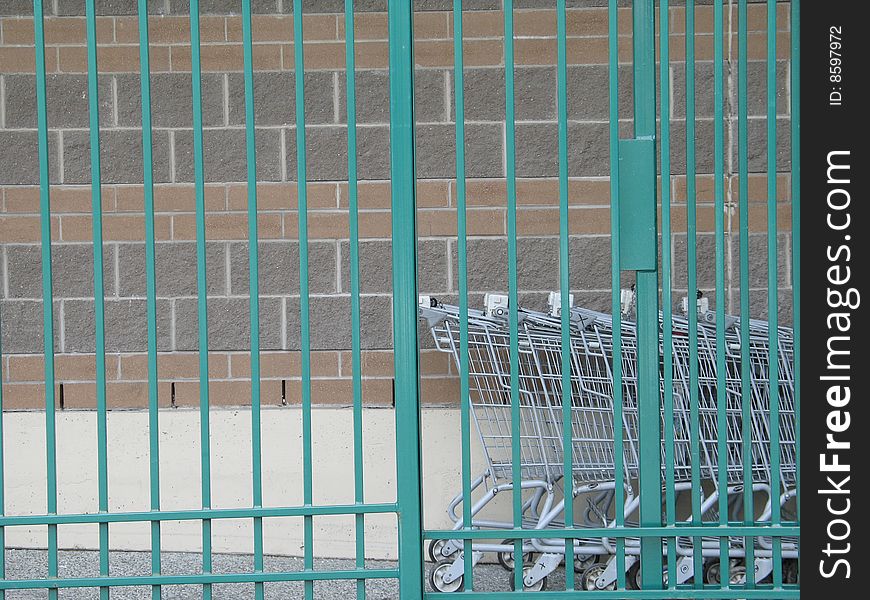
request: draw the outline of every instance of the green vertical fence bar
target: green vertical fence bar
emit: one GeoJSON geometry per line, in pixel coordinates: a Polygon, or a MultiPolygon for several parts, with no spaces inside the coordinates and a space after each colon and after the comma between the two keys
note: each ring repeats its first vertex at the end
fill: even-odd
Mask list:
{"type": "MultiPolygon", "coordinates": [[[[141,112],[142,122],[144,215],[145,227],[147,352],[149,432],[149,462],[150,509],[155,512],[160,510],[159,461],[159,419],[157,353],[156,298],[153,166],[153,150],[148,19],[147,0],[138,0],[138,16],[140,63],[141,112]]],[[[152,520],[151,525],[151,575],[161,574],[160,541],[160,520],[152,520]]],[[[152,585],[152,600],[161,600],[161,585],[152,585]]]]}
{"type": "MultiPolygon", "coordinates": [[[[715,0],[713,10],[714,56],[714,146],[713,150],[714,166],[714,226],[715,250],[716,382],[718,478],[718,509],[720,525],[727,525],[728,515],[727,472],[728,463],[727,444],[728,440],[726,381],[726,354],[724,325],[725,317],[725,292],[724,185],[724,126],[723,81],[724,45],[723,34],[723,0],[715,0]]],[[[727,588],[730,578],[728,537],[719,537],[719,548],[720,585],[727,588]]]]}
{"type": "MultiPolygon", "coordinates": [[[[348,179],[350,254],[349,258],[350,281],[353,409],[354,485],[354,499],[356,504],[364,504],[363,449],[361,345],[360,294],[358,179],[357,150],[357,138],[354,19],[353,0],[345,0],[346,99],[348,142],[348,179]]],[[[360,569],[365,567],[365,519],[362,513],[355,515],[355,549],[356,567],[360,569]]],[[[365,580],[357,579],[357,600],[365,600],[365,580]]]]}
{"type": "MultiPolygon", "coordinates": [[[[96,20],[95,0],[87,0],[86,7],[89,125],[92,214],[92,244],[94,267],[95,364],[98,467],[98,503],[100,512],[108,512],[106,385],[104,271],[102,228],[102,203],[100,145],[96,20]]],[[[109,576],[109,523],[99,523],[99,572],[102,577],[109,576]]],[[[99,591],[101,600],[109,598],[109,587],[102,586],[99,591]]]]}
{"type": "MultiPolygon", "coordinates": [[[[302,423],[303,502],[308,507],[313,501],[312,478],[311,414],[310,326],[309,295],[308,221],[307,208],[307,162],[305,132],[304,97],[303,9],[301,0],[293,0],[294,47],[295,108],[296,118],[297,170],[298,232],[300,271],[300,308],[301,372],[302,380],[301,393],[302,423]]],[[[304,570],[313,570],[313,517],[306,514],[303,518],[304,570]]],[[[304,582],[304,592],[306,600],[312,600],[314,592],[313,580],[304,582]]]]}
{"type": "MultiPolygon", "coordinates": [[[[257,170],[255,137],[254,80],[252,56],[251,0],[242,0],[243,65],[244,75],[246,158],[247,178],[249,270],[249,294],[251,401],[252,471],[252,499],[254,508],[261,508],[263,502],[261,420],[260,318],[259,295],[259,258],[257,208],[257,170]]],[[[253,527],[254,573],[262,573],[264,568],[263,547],[263,522],[261,517],[253,517],[253,527]]],[[[264,599],[264,586],[262,582],[255,582],[255,600],[264,599]]]]}
{"type": "MultiPolygon", "coordinates": [[[[457,228],[457,248],[459,292],[460,342],[460,411],[462,507],[463,511],[463,529],[470,529],[472,520],[471,483],[471,458],[470,443],[471,437],[469,371],[468,320],[467,249],[467,225],[465,135],[464,70],[462,0],[453,0],[455,106],[456,166],[457,228]]],[[[464,589],[473,590],[473,568],[471,540],[464,540],[463,545],[464,556],[469,558],[464,561],[464,589]]]]}
{"type": "MultiPolygon", "coordinates": [[[[748,68],[747,45],[748,31],[747,16],[747,0],[740,0],[738,7],[738,127],[739,229],[740,316],[742,440],[743,479],[748,483],[752,481],[752,401],[750,342],[749,245],[748,124],[748,68]]],[[[755,518],[753,485],[745,485],[743,494],[744,512],[744,524],[751,525],[755,518]]],[[[754,566],[754,537],[747,537],[745,541],[747,566],[754,566]]],[[[755,577],[748,576],[746,582],[748,590],[755,587],[755,577]]],[[[748,567],[747,572],[752,573],[753,569],[748,567]]]]}
{"type": "MultiPolygon", "coordinates": [[[[618,18],[617,0],[608,0],[608,53],[610,172],[611,252],[612,275],[611,279],[612,293],[613,336],[614,424],[615,522],[617,527],[624,527],[625,493],[623,409],[623,384],[620,288],[621,284],[619,176],[619,164],[618,155],[619,141],[618,18]]],[[[619,589],[625,589],[625,538],[619,538],[616,543],[617,585],[619,589]]]]}
{"type": "MultiPolygon", "coordinates": [[[[701,507],[703,490],[701,486],[700,469],[701,462],[700,455],[699,410],[698,383],[699,372],[698,361],[698,309],[695,295],[697,291],[697,220],[695,124],[695,15],[694,0],[686,0],[685,45],[686,113],[686,157],[687,271],[689,335],[690,407],[690,440],[692,491],[691,506],[691,521],[693,525],[701,525],[701,507]]],[[[703,586],[703,577],[698,575],[703,573],[703,560],[701,554],[697,549],[701,547],[701,537],[693,537],[694,584],[699,588],[703,586]]]]}
{"type": "MultiPolygon", "coordinates": [[[[208,337],[207,312],[207,285],[206,268],[203,142],[201,60],[199,13],[199,0],[190,0],[190,18],[193,124],[193,153],[195,184],[197,271],[197,300],[199,375],[201,474],[202,509],[211,508],[209,398],[208,337]]],[[[204,573],[212,573],[211,519],[202,519],[202,561],[204,573]]],[[[211,583],[203,583],[203,600],[210,600],[212,593],[211,583]]]]}
{"type": "MultiPolygon", "coordinates": [[[[559,196],[560,218],[559,271],[561,306],[561,357],[563,426],[562,431],[563,459],[564,527],[569,528],[574,527],[573,514],[574,510],[572,400],[571,365],[570,295],[569,234],[568,158],[567,75],[566,0],[558,0],[556,5],[557,17],[557,96],[559,196]]],[[[574,589],[574,539],[565,539],[566,590],[574,589]]]]}
{"type": "MultiPolygon", "coordinates": [[[[512,497],[512,518],[514,529],[522,526],[522,492],[518,487],[522,479],[521,470],[521,414],[519,392],[518,309],[517,252],[516,177],[516,144],[515,99],[513,0],[505,0],[504,5],[505,100],[506,114],[506,182],[507,220],[509,310],[511,423],[512,479],[514,486],[512,497]]],[[[513,581],[514,589],[523,590],[522,566],[522,552],[523,540],[519,539],[514,542],[514,566],[513,581]]]]}
{"type": "Polygon", "coordinates": [[[800,73],[800,0],[792,0],[790,9],[791,45],[790,79],[791,157],[792,235],[792,285],[794,352],[795,437],[796,475],[796,498],[797,518],[800,523],[801,490],[800,481],[801,464],[800,459],[800,317],[801,313],[800,294],[800,270],[801,266],[800,253],[800,73]]]}
{"type": "MultiPolygon", "coordinates": [[[[668,0],[660,0],[660,91],[661,148],[662,256],[662,310],[663,390],[665,469],[665,516],[667,525],[673,525],[676,521],[675,479],[674,468],[674,429],[673,332],[672,295],[671,190],[670,129],[670,25],[668,0]]],[[[676,580],[676,538],[669,538],[667,542],[667,570],[669,587],[674,587],[676,580]]]]}
{"type": "MultiPolygon", "coordinates": [[[[640,474],[640,526],[661,526],[661,440],[658,304],[658,270],[655,265],[651,270],[637,271],[637,326],[638,426],[640,474]]],[[[655,22],[654,2],[650,0],[633,0],[633,18],[634,132],[636,138],[655,137],[656,129],[655,88],[655,22]]],[[[661,539],[643,537],[641,541],[640,557],[642,587],[647,590],[660,589],[662,585],[662,562],[661,539]]]]}
{"type": "MultiPolygon", "coordinates": [[[[44,354],[46,455],[47,515],[57,515],[56,437],[54,339],[51,246],[50,170],[49,159],[46,81],[44,20],[42,0],[34,0],[34,27],[39,168],[40,194],[41,258],[43,310],[43,334],[44,354]]],[[[48,524],[48,549],[47,572],[49,579],[58,577],[57,544],[57,524],[48,524]]],[[[48,600],[57,600],[58,594],[57,588],[48,587],[48,600]]]]}
{"type": "Polygon", "coordinates": [[[392,239],[393,331],[395,373],[397,468],[397,498],[399,509],[399,549],[402,559],[399,564],[399,591],[401,600],[415,600],[422,597],[422,503],[420,485],[420,419],[418,382],[419,374],[417,346],[416,216],[414,141],[414,99],[413,8],[409,1],[389,0],[390,151],[392,239]]]}
{"type": "MultiPolygon", "coordinates": [[[[778,298],[777,206],[777,174],[776,151],[777,128],[776,119],[777,111],[776,58],[776,0],[768,0],[767,5],[767,205],[768,314],[769,334],[770,424],[770,462],[771,472],[772,524],[781,525],[780,430],[779,407],[779,393],[778,298]]],[[[782,557],[781,538],[775,537],[773,541],[773,584],[776,589],[782,586],[782,557]]]]}

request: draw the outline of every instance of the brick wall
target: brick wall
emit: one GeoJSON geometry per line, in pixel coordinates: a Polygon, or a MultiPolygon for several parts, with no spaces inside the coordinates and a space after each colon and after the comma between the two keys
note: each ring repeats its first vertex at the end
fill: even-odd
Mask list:
{"type": "MultiPolygon", "coordinates": [[[[242,405],[249,401],[248,263],[240,1],[202,0],[203,99],[211,396],[216,404],[242,405]]],[[[110,407],[138,407],[146,404],[144,238],[137,18],[132,0],[98,0],[99,80],[106,272],[106,314],[110,407]]],[[[94,405],[94,340],[88,120],[84,0],[46,0],[48,103],[57,366],[65,408],[94,405]]],[[[197,335],[190,56],[187,0],[152,0],[150,18],[154,135],[160,401],[165,406],[197,404],[197,335]]],[[[315,403],[350,402],[350,340],[343,0],[305,0],[304,5],[313,367],[315,403]]],[[[4,402],[10,409],[42,406],[42,311],[32,2],[13,0],[0,5],[0,258],[4,402]]],[[[291,0],[254,1],[255,114],[257,141],[264,402],[299,401],[298,229],[291,0]]],[[[573,0],[567,15],[571,281],[580,304],[607,310],[610,296],[608,144],[607,9],[597,0],[573,0]]],[[[366,402],[389,405],[392,400],[387,36],[386,0],[356,1],[356,18],[362,310],[366,402]]],[[[516,1],[516,83],[519,273],[523,304],[541,308],[547,291],[557,287],[558,223],[556,126],[555,17],[551,1],[516,1]]],[[[506,249],[503,17],[499,0],[466,1],[465,31],[470,287],[475,304],[484,292],[507,288],[506,249]]],[[[420,291],[455,300],[457,291],[452,26],[449,0],[417,0],[416,24],[420,291]]],[[[765,6],[749,6],[749,122],[750,212],[740,216],[736,170],[736,5],[726,6],[726,265],[728,309],[735,313],[739,290],[736,235],[739,219],[748,217],[752,234],[751,314],[763,317],[766,311],[765,6]]],[[[697,7],[699,286],[710,292],[714,286],[712,142],[712,8],[697,7]]],[[[778,178],[781,318],[790,320],[788,133],[788,5],[778,5],[778,178]]],[[[676,6],[671,17],[673,180],[669,181],[676,232],[685,228],[684,10],[676,6]]],[[[458,399],[458,386],[448,358],[432,351],[423,331],[424,401],[447,404],[458,399]]],[[[622,135],[631,132],[630,11],[619,13],[622,135]]],[[[675,299],[685,294],[685,234],[674,233],[675,299]]]]}

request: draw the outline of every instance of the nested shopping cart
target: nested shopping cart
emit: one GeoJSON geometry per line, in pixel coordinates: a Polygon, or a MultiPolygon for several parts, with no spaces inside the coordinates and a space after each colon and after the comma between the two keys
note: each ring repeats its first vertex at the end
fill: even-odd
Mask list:
{"type": "MultiPolygon", "coordinates": [[[[512,421],[511,391],[510,330],[504,300],[487,301],[488,310],[468,312],[469,405],[486,460],[485,470],[471,485],[478,498],[471,500],[472,528],[511,528],[514,524],[485,517],[486,512],[499,492],[524,494],[522,527],[531,531],[524,543],[523,581],[527,589],[545,589],[547,577],[565,557],[565,540],[534,537],[534,530],[563,526],[565,501],[556,496],[563,473],[563,411],[561,327],[558,296],[549,313],[518,309],[518,338],[519,424],[512,421]],[[512,444],[514,426],[518,427],[521,481],[513,481],[512,444]]],[[[766,321],[749,320],[750,391],[752,482],[743,481],[743,406],[739,319],[730,317],[725,324],[725,366],[727,489],[719,490],[719,430],[715,320],[712,313],[704,312],[697,330],[697,352],[690,352],[689,320],[677,316],[672,322],[673,390],[673,449],[675,492],[692,492],[692,404],[698,414],[696,451],[701,463],[693,466],[706,486],[701,507],[704,520],[715,521],[720,493],[737,499],[747,484],[765,499],[759,521],[770,520],[773,501],[785,505],[794,494],[795,480],[793,338],[790,328],[778,329],[780,465],[781,497],[771,499],[769,330],[766,321]],[[692,393],[690,360],[697,359],[696,394],[692,393]]],[[[627,318],[621,322],[623,459],[625,489],[617,490],[614,430],[613,318],[608,314],[571,307],[571,410],[573,482],[567,488],[587,501],[581,527],[615,527],[612,511],[614,493],[625,494],[623,522],[630,527],[640,503],[631,486],[639,475],[637,388],[637,333],[635,324],[627,318]]],[[[582,572],[581,585],[587,589],[612,589],[616,581],[615,543],[606,538],[573,539],[576,570],[582,572]]],[[[420,307],[438,349],[452,354],[458,366],[461,356],[459,310],[422,296],[420,307]]],[[[428,550],[435,564],[430,573],[432,587],[442,591],[460,590],[465,559],[459,541],[434,541],[428,550]]],[[[694,553],[713,559],[719,556],[719,539],[677,538],[678,584],[694,578],[694,553]]],[[[513,542],[496,543],[473,542],[471,559],[475,564],[488,552],[495,552],[502,567],[513,569],[513,542]]],[[[772,539],[759,537],[754,541],[755,579],[762,581],[772,570],[772,539]]],[[[736,562],[729,575],[733,583],[745,576],[743,538],[732,538],[728,555],[736,562]]],[[[625,549],[629,584],[637,584],[639,539],[626,538],[625,549]]],[[[466,500],[459,492],[447,508],[456,530],[465,526],[455,509],[466,500]]],[[[782,540],[782,557],[790,562],[798,557],[795,540],[782,540]]],[[[708,582],[716,581],[718,560],[709,560],[703,576],[708,582]]]]}

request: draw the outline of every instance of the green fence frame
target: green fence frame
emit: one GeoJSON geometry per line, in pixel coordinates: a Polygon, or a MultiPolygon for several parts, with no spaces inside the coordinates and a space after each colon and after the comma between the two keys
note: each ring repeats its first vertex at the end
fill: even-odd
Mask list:
{"type": "MultiPolygon", "coordinates": [[[[258,246],[251,0],[242,0],[250,278],[251,374],[253,504],[250,508],[216,509],[211,506],[207,304],[206,305],[204,166],[203,167],[199,0],[190,0],[198,290],[202,506],[197,510],[161,510],[158,436],[150,435],[150,511],[109,512],[103,262],[101,225],[93,228],[99,512],[90,514],[58,514],[50,188],[43,0],[34,0],[47,456],[47,514],[12,516],[4,513],[2,387],[0,386],[0,543],[5,543],[5,526],[46,526],[48,532],[48,577],[46,579],[5,580],[5,555],[0,553],[0,598],[8,589],[47,589],[49,600],[62,588],[99,587],[101,598],[108,599],[113,586],[151,586],[152,598],[161,598],[161,585],[202,584],[203,598],[212,598],[212,583],[253,583],[256,599],[264,598],[264,582],[303,581],[306,600],[314,598],[314,581],[355,579],[358,598],[364,598],[367,578],[398,578],[401,599],[434,598],[445,594],[424,592],[422,540],[462,540],[466,556],[476,539],[504,538],[514,540],[514,564],[522,564],[522,543],[530,530],[521,528],[523,506],[521,494],[513,495],[513,528],[486,530],[422,530],[418,343],[417,351],[413,4],[410,0],[389,0],[392,237],[398,500],[394,503],[366,503],[363,492],[359,248],[353,0],[345,0],[351,319],[352,320],[354,503],[345,505],[314,505],[312,488],[309,284],[302,18],[294,19],[296,131],[302,340],[303,505],[264,508],[262,498],[258,246]],[[313,556],[313,517],[326,515],[354,515],[356,536],[355,568],[329,571],[315,570],[313,556]],[[253,523],[254,572],[241,574],[215,574],[212,569],[211,522],[216,519],[251,519],[253,523]],[[146,521],[151,526],[151,575],[121,577],[109,575],[109,524],[146,521]],[[199,520],[202,525],[202,574],[166,575],[161,572],[160,530],[162,521],[199,520]],[[263,559],[263,517],[303,517],[304,570],[266,573],[263,559]],[[97,524],[99,528],[99,577],[59,577],[57,526],[67,524],[97,524]],[[366,569],[364,517],[370,514],[397,514],[400,560],[397,568],[366,569]]],[[[725,494],[719,500],[719,522],[702,522],[700,469],[693,469],[692,523],[677,522],[674,488],[672,355],[659,353],[658,310],[662,288],[668,300],[662,303],[664,322],[670,322],[673,275],[670,259],[659,268],[657,234],[662,236],[662,255],[671,257],[671,190],[663,184],[660,198],[655,197],[657,175],[667,182],[671,176],[670,112],[668,93],[656,108],[656,40],[660,56],[659,89],[670,89],[670,42],[667,35],[656,35],[654,0],[633,0],[634,137],[621,140],[618,119],[618,39],[617,0],[609,0],[610,156],[615,386],[614,448],[618,490],[629,484],[623,477],[620,297],[621,270],[635,271],[638,291],[640,413],[651,418],[641,419],[640,527],[627,526],[623,519],[624,498],[616,494],[616,527],[578,528],[573,522],[571,487],[566,487],[566,521],[563,527],[535,532],[536,538],[564,539],[608,537],[616,540],[619,598],[799,598],[799,586],[782,583],[781,537],[799,536],[800,478],[797,479],[798,522],[784,521],[775,501],[770,524],[756,522],[751,488],[744,492],[745,509],[742,522],[729,521],[725,494]],[[668,581],[675,582],[676,536],[720,539],[720,564],[724,584],[704,585],[697,576],[694,584],[663,586],[663,541],[666,547],[668,581]],[[728,585],[727,537],[747,537],[747,561],[752,563],[752,539],[764,535],[775,540],[772,584],[728,585]],[[627,590],[625,567],[625,538],[641,538],[641,590],[627,590]],[[665,403],[660,403],[660,359],[664,366],[665,403]],[[660,448],[663,439],[666,486],[662,489],[660,448]],[[661,200],[661,225],[656,222],[656,203],[661,200]],[[658,415],[663,410],[666,418],[663,432],[658,415]]],[[[147,0],[138,0],[140,64],[141,66],[149,430],[158,431],[155,231],[147,0]]],[[[514,0],[504,0],[506,134],[506,172],[511,363],[518,364],[514,0]]],[[[791,157],[793,326],[795,327],[797,453],[800,451],[800,0],[791,0],[791,157]]],[[[773,421],[778,423],[777,324],[776,35],[767,35],[767,255],[773,421]]],[[[468,347],[467,225],[462,0],[453,0],[460,347],[468,347]]],[[[559,181],[559,288],[564,299],[570,294],[566,0],[557,0],[557,120],[559,181]]],[[[723,0],[714,0],[714,165],[716,280],[716,322],[724,322],[723,0]]],[[[697,192],[695,162],[695,2],[686,3],[687,264],[697,264],[697,192]]],[[[95,225],[102,223],[95,0],[86,0],[89,129],[90,130],[92,214],[95,225]]],[[[747,0],[738,0],[738,176],[741,215],[748,213],[747,0]]],[[[471,495],[471,419],[467,352],[460,353],[462,494],[471,495]]],[[[741,218],[739,232],[740,281],[749,281],[748,219],[741,218]]],[[[562,311],[563,389],[570,390],[569,311],[562,311]]],[[[475,592],[471,561],[466,561],[462,596],[496,600],[505,592],[475,592]]],[[[565,590],[535,593],[534,598],[580,598],[573,570],[567,568],[565,590]]],[[[697,307],[689,302],[692,378],[697,381],[697,307]]],[[[697,386],[692,386],[692,455],[699,464],[697,386]]],[[[520,423],[518,369],[509,378],[513,422],[520,423]]],[[[748,324],[742,322],[743,389],[749,389],[748,324]]],[[[520,480],[519,428],[513,427],[513,479],[520,480]]],[[[724,371],[724,328],[717,328],[718,371],[721,383],[724,371]]],[[[659,0],[660,31],[671,31],[668,0],[659,0]]],[[[570,399],[563,401],[565,447],[571,447],[570,399]]],[[[776,32],[776,1],[767,0],[767,33],[776,32]]],[[[749,403],[743,402],[743,439],[751,439],[749,403]]],[[[571,486],[572,456],[567,452],[563,466],[563,486],[571,486]]],[[[522,591],[522,570],[515,568],[513,596],[532,596],[522,591]]],[[[749,286],[741,285],[740,314],[749,313],[749,286]]],[[[751,445],[743,444],[744,477],[750,480],[751,445]]],[[[697,289],[697,271],[688,268],[688,289],[697,289]]],[[[614,592],[582,591],[582,597],[613,597],[614,592]]],[[[771,447],[779,447],[779,428],[771,427],[771,447]]],[[[464,522],[471,523],[470,503],[462,504],[464,522]]],[[[779,471],[779,452],[772,452],[772,472],[779,471]]],[[[771,483],[773,498],[783,491],[775,477],[771,483]]],[[[293,0],[294,15],[302,14],[302,0],[293,0]]],[[[719,406],[725,406],[724,385],[718,386],[719,406]]],[[[573,545],[568,543],[567,564],[573,564],[573,545]]],[[[726,455],[725,439],[719,439],[719,455],[726,455]]],[[[696,573],[701,573],[701,555],[695,554],[696,573]]],[[[670,328],[663,330],[665,348],[669,346],[670,328]]],[[[719,410],[720,429],[724,429],[725,410],[719,410]]],[[[721,468],[719,486],[728,483],[721,468]]]]}

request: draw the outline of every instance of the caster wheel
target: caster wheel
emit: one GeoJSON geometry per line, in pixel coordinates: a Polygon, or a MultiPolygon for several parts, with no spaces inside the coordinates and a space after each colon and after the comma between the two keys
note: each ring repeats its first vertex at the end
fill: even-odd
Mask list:
{"type": "Polygon", "coordinates": [[[448,541],[444,540],[432,540],[428,546],[427,551],[429,557],[432,562],[436,563],[448,557],[448,555],[441,554],[448,541]]]}
{"type": "MultiPolygon", "coordinates": [[[[531,586],[526,586],[524,582],[523,591],[526,592],[535,592],[547,590],[547,577],[545,576],[531,586]]],[[[528,564],[523,567],[523,578],[525,578],[532,569],[534,565],[528,564]]],[[[510,587],[511,591],[515,591],[514,573],[511,569],[510,576],[510,587]]]]}
{"type": "MultiPolygon", "coordinates": [[[[714,559],[705,564],[704,571],[704,581],[709,584],[716,585],[720,585],[721,577],[719,559],[714,559]]],[[[736,560],[731,560],[729,564],[729,580],[732,579],[732,575],[739,569],[742,569],[743,577],[745,582],[745,566],[739,565],[736,560]]]]}
{"type": "Polygon", "coordinates": [[[626,585],[629,589],[636,590],[641,590],[641,576],[640,561],[638,560],[630,567],[626,574],[626,585]]]}
{"type": "Polygon", "coordinates": [[[799,582],[798,560],[794,559],[786,559],[783,563],[783,582],[787,584],[795,584],[799,582]]]}
{"type": "MultiPolygon", "coordinates": [[[[603,574],[606,569],[606,563],[596,563],[587,569],[582,576],[582,589],[590,591],[594,591],[599,589],[596,584],[596,580],[603,574]]],[[[604,587],[605,590],[616,590],[616,583],[615,581],[604,587]]]]}
{"type": "Polygon", "coordinates": [[[430,570],[429,577],[429,581],[432,589],[438,592],[450,593],[463,591],[464,587],[464,578],[462,575],[450,582],[445,582],[444,578],[454,561],[445,559],[440,561],[430,570]]]}
{"type": "Polygon", "coordinates": [[[742,565],[737,565],[739,566],[732,567],[729,573],[729,585],[746,585],[747,576],[746,567],[742,565]]]}
{"type": "MultiPolygon", "coordinates": [[[[497,558],[498,562],[506,571],[514,571],[514,563],[515,563],[513,551],[497,552],[497,558]]],[[[532,553],[523,553],[522,557],[524,564],[532,562],[532,553]]],[[[502,545],[512,545],[513,540],[503,540],[502,545]]]]}
{"type": "Polygon", "coordinates": [[[583,573],[590,567],[597,562],[598,557],[595,555],[575,555],[574,562],[574,569],[575,573],[583,573]]]}

